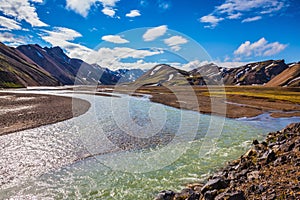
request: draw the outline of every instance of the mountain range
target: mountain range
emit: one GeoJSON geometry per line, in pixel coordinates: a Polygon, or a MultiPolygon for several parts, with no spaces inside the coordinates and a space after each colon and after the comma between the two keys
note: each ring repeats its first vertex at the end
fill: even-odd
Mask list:
{"type": "Polygon", "coordinates": [[[272,87],[277,86],[300,86],[300,63],[285,64],[284,60],[269,60],[267,61],[250,63],[246,65],[234,68],[228,68],[220,67],[213,63],[201,66],[190,71],[184,71],[164,64],[155,66],[134,82],[131,84],[148,86],[149,85],[153,86],[162,85],[167,86],[174,85],[172,86],[189,85],[259,85],[263,85],[272,87]]]}
{"type": "Polygon", "coordinates": [[[6,46],[2,43],[0,43],[0,87],[16,87],[39,86],[77,85],[93,85],[98,84],[109,85],[113,85],[119,82],[132,82],[144,73],[144,71],[140,69],[133,69],[131,70],[125,69],[113,71],[107,68],[104,68],[96,64],[89,64],[79,59],[73,58],[69,58],[60,47],[55,47],[51,48],[45,47],[43,48],[36,44],[22,45],[16,48],[6,46]]]}
{"type": "Polygon", "coordinates": [[[0,88],[36,86],[81,85],[93,85],[97,84],[106,85],[114,85],[118,83],[148,86],[158,86],[162,85],[166,86],[195,85],[216,85],[223,83],[226,85],[255,85],[278,86],[300,86],[300,62],[296,63],[286,64],[284,60],[272,60],[250,63],[246,65],[234,68],[230,68],[220,67],[212,63],[198,67],[190,71],[186,71],[178,69],[166,64],[157,65],[146,72],[140,69],[122,69],[114,71],[96,64],[89,64],[77,58],[69,58],[60,47],[45,47],[43,48],[36,44],[22,45],[16,48],[9,47],[0,42],[0,88]]]}

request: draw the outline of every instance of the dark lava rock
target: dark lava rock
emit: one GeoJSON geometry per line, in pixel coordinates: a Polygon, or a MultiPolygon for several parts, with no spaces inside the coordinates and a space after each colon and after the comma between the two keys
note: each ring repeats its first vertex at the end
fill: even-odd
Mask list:
{"type": "Polygon", "coordinates": [[[287,149],[285,149],[286,152],[291,151],[294,149],[295,145],[295,143],[291,143],[293,144],[289,145],[287,149]]]}
{"type": "Polygon", "coordinates": [[[246,200],[244,193],[245,192],[239,191],[235,192],[229,193],[222,193],[215,197],[215,200],[246,200]]]}
{"type": "Polygon", "coordinates": [[[168,191],[162,191],[159,193],[155,199],[156,200],[173,200],[174,196],[175,196],[175,192],[170,190],[166,190],[168,191]]]}
{"type": "Polygon", "coordinates": [[[246,200],[246,199],[243,192],[242,191],[238,191],[238,192],[231,193],[229,196],[228,200],[246,200]]]}
{"type": "Polygon", "coordinates": [[[266,163],[269,163],[275,160],[276,160],[276,155],[273,150],[267,150],[269,151],[265,152],[262,158],[265,159],[266,159],[266,163]]]}
{"type": "Polygon", "coordinates": [[[258,145],[259,144],[258,140],[253,140],[253,145],[258,145]]]}
{"type": "Polygon", "coordinates": [[[175,194],[175,198],[174,199],[176,200],[187,199],[195,193],[191,188],[187,188],[183,189],[180,193],[175,194]]]}
{"type": "Polygon", "coordinates": [[[188,199],[187,197],[187,200],[199,200],[200,196],[200,194],[198,193],[194,193],[192,194],[191,195],[188,199]]]}
{"type": "Polygon", "coordinates": [[[219,190],[213,190],[205,192],[204,197],[205,200],[213,200],[215,197],[216,195],[217,197],[218,191],[219,190]]]}
{"type": "Polygon", "coordinates": [[[218,190],[223,189],[228,187],[230,185],[227,182],[220,178],[216,178],[216,179],[209,180],[203,187],[201,190],[202,195],[203,194],[207,192],[205,191],[217,189],[218,190]]]}

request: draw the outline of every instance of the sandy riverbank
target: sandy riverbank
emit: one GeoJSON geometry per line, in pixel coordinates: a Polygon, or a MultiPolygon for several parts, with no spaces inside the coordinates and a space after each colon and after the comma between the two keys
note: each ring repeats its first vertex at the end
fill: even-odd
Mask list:
{"type": "Polygon", "coordinates": [[[90,107],[90,103],[86,101],[79,99],[74,98],[49,95],[26,94],[16,93],[0,93],[0,135],[6,134],[27,129],[35,128],[44,125],[51,124],[66,120],[80,115],[85,113],[90,107]],[[79,106],[73,107],[74,104],[79,106]]]}
{"type": "Polygon", "coordinates": [[[211,88],[197,86],[191,87],[176,87],[172,86],[167,88],[165,87],[137,87],[137,88],[126,86],[109,87],[99,86],[98,91],[124,93],[132,95],[146,94],[151,96],[150,100],[157,103],[161,103],[170,106],[183,109],[198,111],[201,113],[219,115],[225,116],[231,118],[254,117],[264,113],[269,112],[272,117],[280,118],[281,117],[291,117],[300,116],[300,88],[282,88],[284,87],[269,88],[260,86],[254,87],[250,86],[220,87],[209,87],[211,88]],[[114,91],[110,90],[114,87],[114,91]]]}

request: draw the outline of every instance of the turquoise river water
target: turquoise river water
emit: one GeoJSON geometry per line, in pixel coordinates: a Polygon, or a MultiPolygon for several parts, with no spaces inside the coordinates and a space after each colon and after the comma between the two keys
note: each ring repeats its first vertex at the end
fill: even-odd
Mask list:
{"type": "Polygon", "coordinates": [[[33,129],[2,136],[0,140],[0,199],[134,199],[153,199],[158,192],[165,189],[179,190],[189,183],[204,180],[215,170],[228,161],[237,158],[250,147],[253,139],[263,139],[268,132],[280,130],[290,123],[300,121],[300,118],[289,118],[273,119],[267,114],[252,119],[227,119],[220,117],[199,114],[197,112],[181,110],[150,102],[147,98],[136,98],[123,95],[116,97],[108,97],[84,94],[71,94],[66,91],[40,91],[34,93],[43,93],[77,97],[88,100],[92,105],[89,111],[83,115],[66,121],[33,129]]]}

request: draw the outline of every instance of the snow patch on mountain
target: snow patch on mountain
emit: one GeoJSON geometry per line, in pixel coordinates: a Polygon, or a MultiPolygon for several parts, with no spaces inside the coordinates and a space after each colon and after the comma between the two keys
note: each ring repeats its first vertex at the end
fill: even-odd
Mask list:
{"type": "Polygon", "coordinates": [[[157,66],[155,69],[154,68],[150,74],[150,76],[154,75],[157,71],[161,69],[162,65],[161,66],[157,66]]]}
{"type": "Polygon", "coordinates": [[[170,81],[174,78],[174,74],[170,74],[168,80],[166,81],[170,81]]]}

